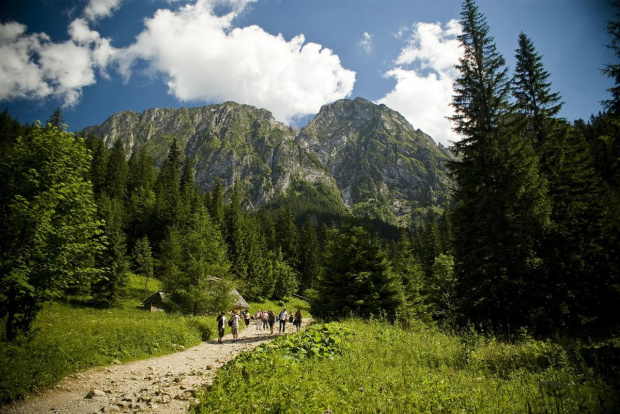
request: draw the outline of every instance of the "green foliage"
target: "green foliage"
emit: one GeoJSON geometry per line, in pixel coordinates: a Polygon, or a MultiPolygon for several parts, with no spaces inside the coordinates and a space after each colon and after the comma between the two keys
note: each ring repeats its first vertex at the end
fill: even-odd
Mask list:
{"type": "Polygon", "coordinates": [[[510,85],[504,59],[497,51],[484,17],[479,11],[473,0],[464,0],[461,16],[463,34],[458,37],[465,53],[456,67],[462,75],[456,80],[453,100],[455,129],[464,138],[454,145],[461,159],[450,164],[458,186],[455,196],[456,204],[453,214],[454,256],[461,307],[467,318],[477,323],[482,322],[512,330],[531,323],[530,314],[533,299],[538,292],[537,284],[540,279],[542,261],[538,247],[549,225],[550,204],[547,193],[547,182],[539,173],[538,159],[530,141],[525,138],[514,119],[509,102],[510,85]]]}
{"type": "Polygon", "coordinates": [[[134,271],[138,274],[143,275],[145,279],[144,300],[147,296],[147,288],[149,279],[153,277],[153,259],[150,244],[146,236],[137,241],[135,245],[134,244],[133,255],[134,271]]]}
{"type": "Polygon", "coordinates": [[[92,188],[87,180],[90,158],[81,140],[54,127],[46,128],[35,127],[28,136],[18,138],[8,156],[0,164],[0,174],[3,178],[2,185],[2,209],[0,241],[1,250],[0,269],[0,317],[6,317],[6,334],[9,339],[15,338],[18,330],[27,332],[41,304],[72,286],[83,285],[96,273],[92,267],[92,255],[99,246],[93,238],[98,231],[92,188]]]}
{"type": "Polygon", "coordinates": [[[219,372],[214,383],[199,398],[201,402],[190,410],[195,413],[262,412],[362,413],[445,412],[529,412],[547,413],[614,412],[620,402],[613,389],[577,360],[572,359],[573,353],[555,344],[526,338],[508,343],[474,333],[464,336],[446,335],[420,324],[405,330],[381,321],[367,322],[348,320],[337,326],[345,332],[355,331],[355,335],[344,334],[338,347],[341,355],[331,358],[308,357],[300,350],[313,345],[315,332],[311,330],[306,334],[285,336],[270,344],[249,352],[230,362],[219,372]],[[242,399],[231,398],[233,388],[235,393],[250,396],[242,399]]]}
{"type": "Polygon", "coordinates": [[[396,274],[392,270],[378,239],[362,227],[348,225],[341,228],[329,229],[325,250],[325,271],[316,284],[316,296],[312,302],[312,314],[321,318],[343,317],[352,314],[364,317],[386,315],[391,320],[395,320],[397,311],[403,304],[402,285],[396,274]]]}

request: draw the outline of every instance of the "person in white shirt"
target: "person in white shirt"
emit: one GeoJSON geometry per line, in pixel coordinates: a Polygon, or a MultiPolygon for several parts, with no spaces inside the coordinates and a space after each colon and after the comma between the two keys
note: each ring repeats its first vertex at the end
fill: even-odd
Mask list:
{"type": "Polygon", "coordinates": [[[285,308],[283,308],[281,312],[280,312],[278,316],[279,322],[279,333],[285,333],[286,323],[288,319],[288,314],[285,308]]]}
{"type": "Polygon", "coordinates": [[[216,319],[218,323],[218,343],[222,344],[222,340],[225,333],[225,328],[227,320],[224,312],[222,310],[216,319]]]}
{"type": "Polygon", "coordinates": [[[238,337],[239,325],[241,320],[238,309],[237,311],[236,309],[231,318],[232,325],[231,325],[233,337],[233,343],[235,343],[238,341],[238,337]]]}

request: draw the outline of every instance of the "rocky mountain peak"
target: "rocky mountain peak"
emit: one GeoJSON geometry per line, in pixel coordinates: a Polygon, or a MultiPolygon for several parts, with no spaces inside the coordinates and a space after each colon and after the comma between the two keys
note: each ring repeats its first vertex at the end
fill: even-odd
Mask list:
{"type": "Polygon", "coordinates": [[[166,109],[150,109],[140,113],[126,111],[113,115],[100,126],[90,127],[80,133],[101,136],[110,147],[116,139],[122,139],[130,150],[143,146],[147,147],[159,162],[163,161],[172,140],[176,139],[185,156],[193,158],[196,166],[196,180],[203,189],[210,190],[219,177],[226,188],[238,181],[244,190],[248,208],[276,202],[291,192],[310,191],[330,198],[329,203],[348,207],[354,214],[379,218],[392,223],[405,223],[409,216],[418,214],[430,206],[441,206],[447,197],[449,182],[445,164],[450,155],[441,151],[429,136],[414,128],[397,112],[362,98],[344,99],[322,107],[317,115],[304,128],[296,129],[277,122],[269,111],[231,102],[196,108],[166,109]]]}

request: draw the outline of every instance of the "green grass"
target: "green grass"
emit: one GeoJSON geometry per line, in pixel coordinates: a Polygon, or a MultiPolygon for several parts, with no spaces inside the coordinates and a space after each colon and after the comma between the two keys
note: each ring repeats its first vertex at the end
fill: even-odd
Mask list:
{"type": "MultiPolygon", "coordinates": [[[[15,343],[0,342],[0,403],[7,403],[57,383],[65,376],[95,366],[108,365],[116,361],[128,361],[171,353],[196,344],[211,337],[216,323],[209,317],[186,317],[161,313],[149,313],[138,308],[144,294],[144,279],[132,276],[128,290],[128,297],[119,307],[105,310],[85,307],[79,297],[66,301],[46,304],[37,317],[32,334],[15,343]]],[[[158,289],[157,281],[152,280],[149,287],[149,294],[158,289]]]]}
{"type": "MultiPolygon", "coordinates": [[[[422,325],[406,330],[377,321],[368,323],[356,320],[343,322],[343,331],[353,330],[354,336],[340,336],[338,342],[340,351],[321,356],[298,358],[286,349],[300,348],[308,339],[304,333],[282,337],[268,347],[242,356],[226,365],[219,373],[213,385],[200,396],[200,404],[192,409],[194,413],[219,413],[242,412],[265,413],[415,413],[516,413],[591,413],[618,412],[620,406],[615,391],[570,351],[554,343],[525,339],[515,343],[506,343],[471,333],[463,336],[447,335],[422,325]],[[248,395],[247,399],[230,398],[231,390],[240,395],[248,395]]],[[[318,343],[325,343],[325,339],[317,336],[318,343]]]]}
{"type": "MultiPolygon", "coordinates": [[[[160,312],[150,313],[140,309],[144,296],[144,278],[131,274],[125,297],[117,308],[105,309],[94,309],[87,306],[88,297],[71,297],[61,301],[46,304],[37,317],[31,334],[14,343],[0,342],[0,404],[5,404],[58,383],[65,376],[93,367],[169,354],[213,338],[218,329],[214,316],[191,317],[160,312]]],[[[301,308],[307,316],[308,304],[298,299],[285,302],[273,302],[251,303],[251,310],[270,309],[277,313],[285,304],[288,310],[301,308]]],[[[160,282],[150,278],[147,287],[147,296],[161,289],[160,282]]]]}

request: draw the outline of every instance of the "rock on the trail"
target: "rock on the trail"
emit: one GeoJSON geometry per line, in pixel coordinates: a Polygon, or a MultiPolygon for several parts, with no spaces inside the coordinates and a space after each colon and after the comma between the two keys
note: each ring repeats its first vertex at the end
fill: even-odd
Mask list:
{"type": "Polygon", "coordinates": [[[98,389],[91,389],[88,393],[84,398],[91,399],[97,397],[101,397],[106,395],[107,394],[103,391],[98,389]]]}

